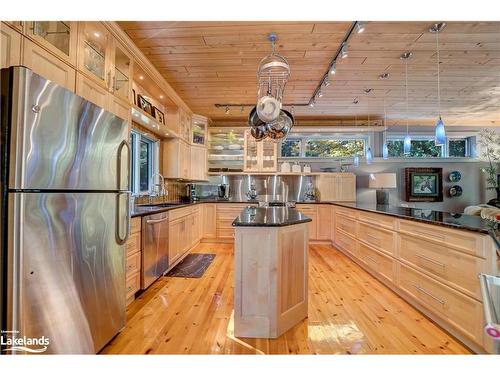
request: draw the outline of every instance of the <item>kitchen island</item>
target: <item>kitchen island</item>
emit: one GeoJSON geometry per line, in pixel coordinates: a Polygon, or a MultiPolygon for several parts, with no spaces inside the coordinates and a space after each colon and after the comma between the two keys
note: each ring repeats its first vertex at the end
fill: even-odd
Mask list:
{"type": "Polygon", "coordinates": [[[312,220],[294,208],[280,207],[246,207],[232,223],[235,228],[235,249],[234,334],[238,337],[267,338],[276,338],[307,317],[308,309],[308,223],[312,220]]]}

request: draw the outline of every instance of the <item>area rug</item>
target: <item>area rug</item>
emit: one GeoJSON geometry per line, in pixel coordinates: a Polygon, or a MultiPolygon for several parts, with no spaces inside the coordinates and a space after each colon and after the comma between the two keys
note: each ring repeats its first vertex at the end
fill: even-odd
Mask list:
{"type": "Polygon", "coordinates": [[[215,258],[215,254],[191,253],[185,257],[185,258],[165,275],[168,277],[198,278],[202,277],[205,272],[215,258]]]}

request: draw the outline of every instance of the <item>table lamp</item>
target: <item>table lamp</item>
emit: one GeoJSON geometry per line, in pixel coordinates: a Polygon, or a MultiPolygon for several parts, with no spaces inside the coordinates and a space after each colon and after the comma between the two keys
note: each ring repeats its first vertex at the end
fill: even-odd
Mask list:
{"type": "Polygon", "coordinates": [[[376,197],[377,205],[389,205],[389,192],[385,189],[395,188],[397,187],[396,180],[396,173],[379,173],[375,174],[370,174],[369,179],[369,188],[376,188],[376,197]]]}

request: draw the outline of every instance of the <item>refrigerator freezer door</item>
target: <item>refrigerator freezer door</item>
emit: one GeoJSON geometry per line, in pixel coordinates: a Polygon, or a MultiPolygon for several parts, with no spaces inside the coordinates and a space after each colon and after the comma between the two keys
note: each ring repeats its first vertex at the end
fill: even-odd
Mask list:
{"type": "Polygon", "coordinates": [[[10,96],[12,104],[12,114],[9,120],[10,132],[10,164],[9,189],[79,190],[128,190],[128,135],[128,123],[120,118],[87,101],[64,88],[39,76],[26,68],[16,67],[2,73],[3,80],[8,72],[12,81],[10,96]]]}
{"type": "Polygon", "coordinates": [[[7,251],[13,264],[8,280],[8,289],[14,292],[9,295],[8,328],[17,332],[18,337],[38,338],[44,336],[50,340],[45,353],[96,353],[119,332],[125,323],[125,247],[117,243],[118,221],[126,223],[126,209],[116,207],[117,193],[9,193],[10,218],[9,238],[14,238],[13,231],[20,234],[7,251]]]}

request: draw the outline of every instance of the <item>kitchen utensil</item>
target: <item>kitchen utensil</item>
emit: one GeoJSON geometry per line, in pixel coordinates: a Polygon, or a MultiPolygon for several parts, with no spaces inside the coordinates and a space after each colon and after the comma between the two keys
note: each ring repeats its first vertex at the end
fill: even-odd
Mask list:
{"type": "Polygon", "coordinates": [[[281,110],[279,116],[277,120],[269,124],[269,137],[274,140],[279,140],[285,138],[288,133],[291,129],[293,125],[293,116],[287,111],[281,110]]]}
{"type": "Polygon", "coordinates": [[[271,96],[262,96],[258,101],[256,108],[257,114],[260,119],[265,122],[268,123],[272,122],[276,120],[280,114],[280,108],[281,106],[277,99],[271,96]]]}
{"type": "Polygon", "coordinates": [[[291,170],[291,166],[289,162],[283,162],[281,165],[280,169],[282,173],[289,173],[291,170]]]}
{"type": "Polygon", "coordinates": [[[305,173],[310,173],[311,171],[311,166],[307,164],[305,166],[304,164],[303,171],[305,173]]]}
{"type": "Polygon", "coordinates": [[[300,173],[301,171],[301,167],[299,163],[298,162],[294,162],[293,166],[292,167],[292,172],[296,173],[300,173]]]}
{"type": "Polygon", "coordinates": [[[268,128],[266,124],[260,126],[254,127],[251,128],[251,134],[255,139],[258,142],[263,140],[264,139],[268,136],[268,128]]]}

